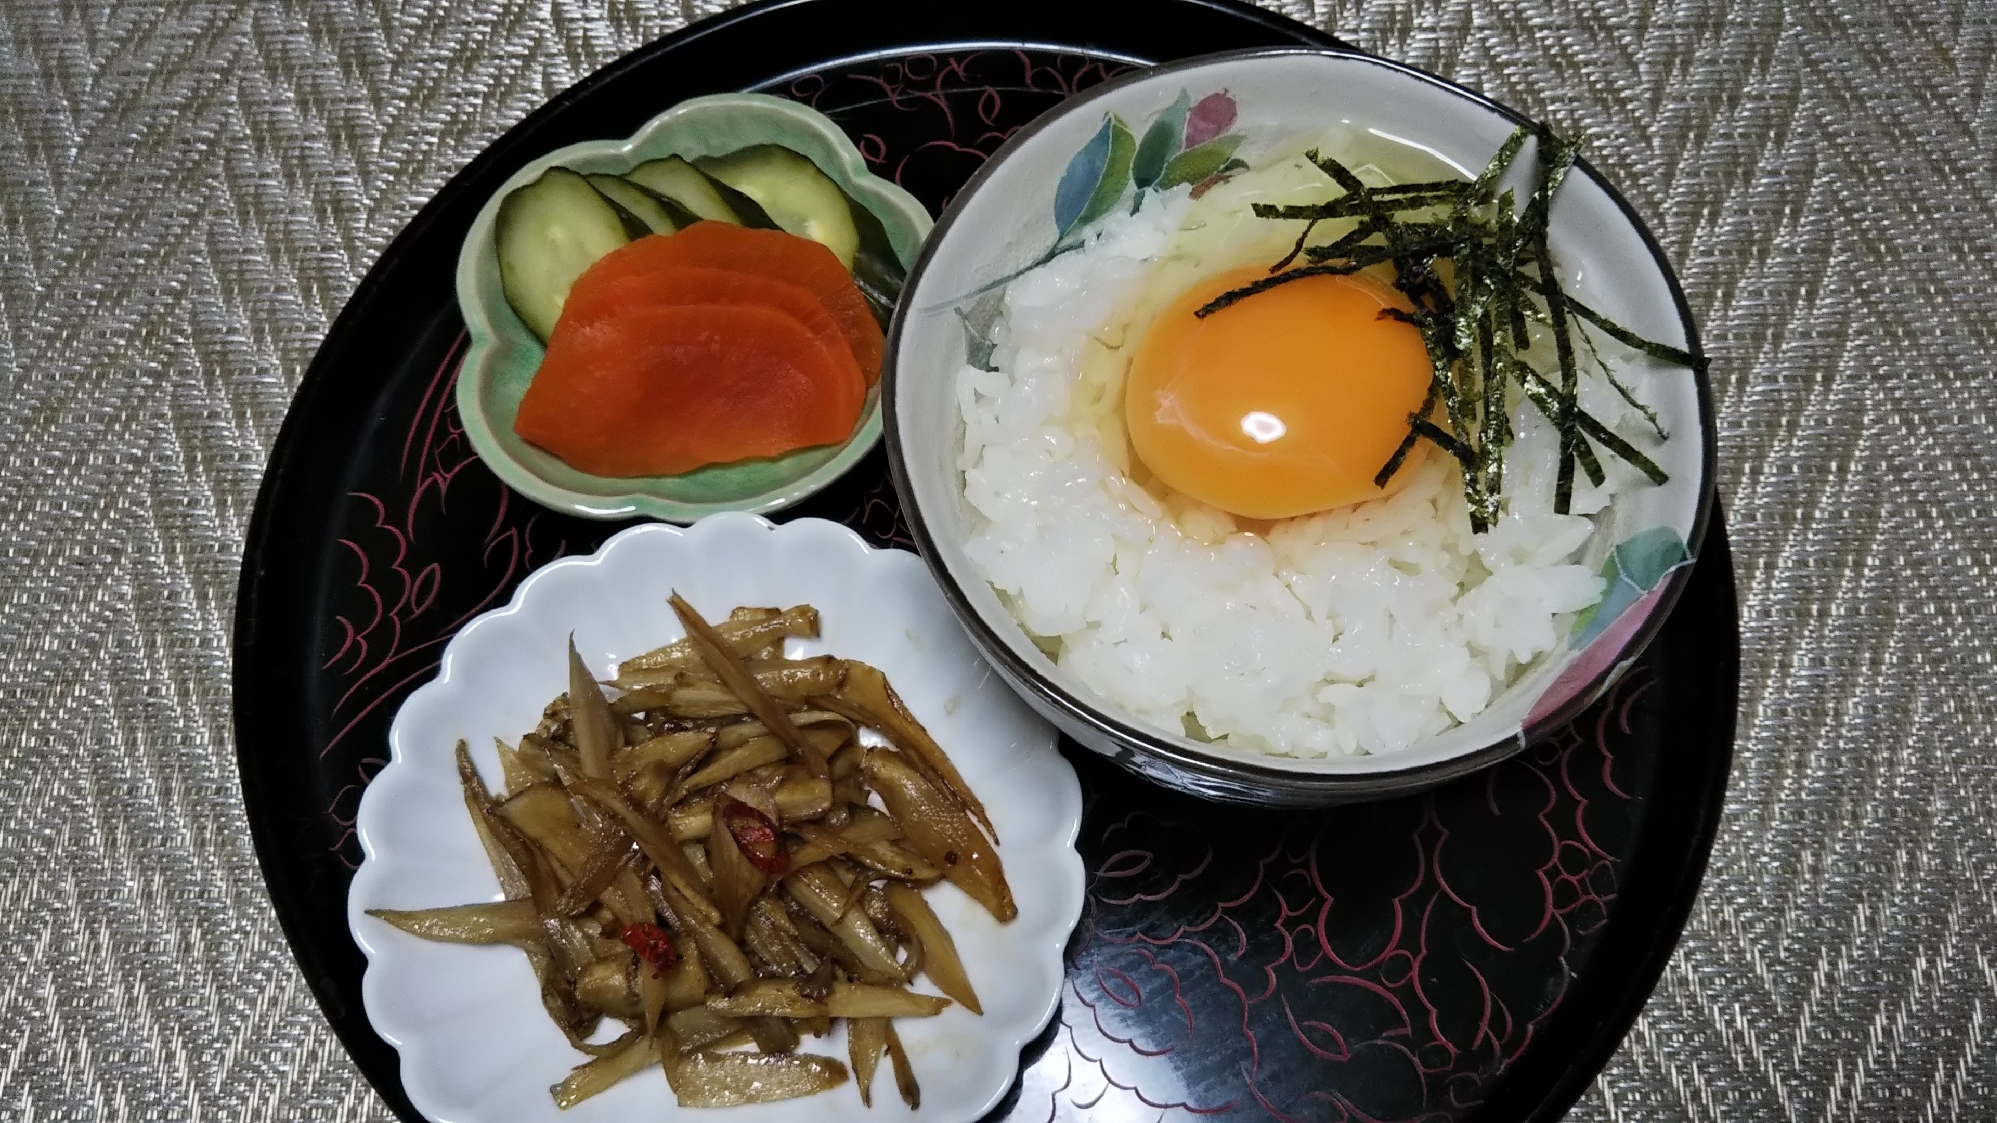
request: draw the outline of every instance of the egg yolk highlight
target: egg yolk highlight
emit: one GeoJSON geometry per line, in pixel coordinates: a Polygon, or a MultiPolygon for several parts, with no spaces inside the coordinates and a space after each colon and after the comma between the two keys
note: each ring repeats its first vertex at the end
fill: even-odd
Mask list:
{"type": "Polygon", "coordinates": [[[1381,315],[1384,309],[1412,310],[1396,291],[1362,276],[1315,276],[1285,283],[1200,319],[1193,313],[1219,295],[1268,276],[1265,267],[1250,266],[1213,277],[1182,293],[1148,328],[1130,365],[1124,405],[1130,444],[1145,466],[1168,485],[1198,500],[1254,520],[1292,517],[1388,495],[1407,479],[1427,444],[1421,442],[1384,490],[1373,479],[1409,431],[1409,415],[1420,409],[1431,378],[1426,348],[1416,327],[1381,315]]]}

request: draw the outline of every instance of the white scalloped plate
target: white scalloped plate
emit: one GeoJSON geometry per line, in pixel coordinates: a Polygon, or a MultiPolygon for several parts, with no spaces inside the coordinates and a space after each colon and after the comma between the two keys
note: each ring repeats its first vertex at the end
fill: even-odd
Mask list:
{"type": "MultiPolygon", "coordinates": [[[[509,605],[473,620],[446,647],[438,677],[411,695],[392,724],[390,764],[370,783],[358,811],[358,831],[366,855],[349,893],[349,928],[370,962],[363,981],[363,1001],[373,1027],[401,1053],[401,1080],[414,1106],[438,1123],[589,1123],[636,1118],[763,1123],[811,1113],[817,1123],[905,1120],[969,1123],[994,1106],[1014,1080],[1020,1048],[1044,1027],[1057,1007],[1065,944],[1083,905],[1083,868],[1074,846],[1081,810],[1079,781],[1055,747],[1056,734],[992,673],[960,628],[919,557],[869,548],[851,531],[830,522],[802,519],[777,528],[754,516],[724,513],[684,529],[653,523],[621,532],[590,557],[561,559],[527,578],[509,605]],[[878,665],[947,750],[991,811],[1020,916],[1002,926],[952,886],[933,889],[930,899],[956,938],[986,1011],[982,1018],[954,1005],[939,1017],[900,1023],[924,1093],[919,1113],[903,1108],[885,1071],[876,1077],[874,1109],[863,1108],[852,1083],[806,1100],[721,1110],[680,1110],[656,1068],[564,1113],[547,1091],[581,1060],[541,1009],[532,972],[517,949],[427,943],[365,915],[367,908],[420,908],[500,898],[497,884],[465,813],[452,763],[452,747],[462,737],[491,783],[499,776],[493,738],[514,739],[535,725],[545,703],[566,688],[564,641],[571,631],[590,668],[607,677],[616,662],[682,635],[665,598],[676,587],[703,613],[719,616],[737,605],[814,603],[821,611],[824,636],[795,650],[832,652],[878,665]]],[[[837,1033],[804,1046],[844,1060],[845,1038],[837,1033]]]]}

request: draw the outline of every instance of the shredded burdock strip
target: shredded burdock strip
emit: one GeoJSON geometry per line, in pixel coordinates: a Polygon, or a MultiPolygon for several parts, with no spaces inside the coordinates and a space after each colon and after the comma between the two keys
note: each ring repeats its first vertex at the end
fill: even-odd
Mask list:
{"type": "Polygon", "coordinates": [[[609,698],[569,646],[569,690],[548,707],[541,727],[500,750],[508,791],[490,792],[461,743],[455,756],[466,804],[508,900],[374,915],[426,940],[519,946],[533,965],[545,1007],[571,1044],[593,1057],[551,1090],[560,1107],[571,1106],[657,1064],[683,1106],[733,1106],[817,1093],[846,1082],[843,1062],[798,1051],[801,1040],[849,1023],[850,1057],[866,1104],[884,1053],[903,1101],[916,1107],[921,1092],[894,1020],[933,1016],[953,1003],[982,1012],[963,960],[922,893],[949,879],[1003,921],[1015,912],[986,811],[958,770],[877,669],[851,660],[783,660],[779,644],[788,636],[816,636],[818,617],[813,608],[741,608],[713,626],[676,594],[670,599],[689,636],[621,667],[625,692],[609,698]],[[585,1041],[606,1017],[627,1027],[613,1043],[585,1041]],[[917,975],[927,976],[941,997],[908,989],[917,975]],[[863,728],[873,728],[889,747],[862,745],[863,728]]]}

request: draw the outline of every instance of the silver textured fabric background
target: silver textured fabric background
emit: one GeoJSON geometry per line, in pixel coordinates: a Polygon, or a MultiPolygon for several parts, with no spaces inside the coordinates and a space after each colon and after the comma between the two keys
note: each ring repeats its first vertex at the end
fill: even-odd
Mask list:
{"type": "MultiPolygon", "coordinates": [[[[1741,581],[1744,657],[1738,757],[1721,837],[1687,936],[1641,1021],[1574,1115],[1581,1120],[1986,1120],[1997,1116],[1997,682],[1992,665],[1996,596],[1997,176],[1992,175],[1997,6],[1819,0],[1339,0],[1280,7],[1370,49],[1442,72],[1577,134],[1663,237],[1705,326],[1719,399],[1722,488],[1741,581]]],[[[6,0],[0,7],[0,819],[0,1120],[385,1120],[390,1117],[329,1032],[279,936],[240,811],[229,716],[229,632],[242,538],[265,458],[298,380],[330,321],[390,237],[455,170],[542,100],[606,61],[709,10],[636,0],[373,0],[359,5],[189,0],[164,8],[102,0],[6,0]]]]}

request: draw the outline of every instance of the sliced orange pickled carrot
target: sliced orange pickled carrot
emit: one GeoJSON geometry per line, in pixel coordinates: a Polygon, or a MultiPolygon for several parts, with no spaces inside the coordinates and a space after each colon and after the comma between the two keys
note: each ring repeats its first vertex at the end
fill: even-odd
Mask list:
{"type": "Polygon", "coordinates": [[[877,381],[884,344],[882,332],[853,279],[829,249],[814,241],[777,230],[749,228],[703,220],[670,235],[652,235],[640,238],[600,258],[575,284],[679,266],[720,268],[767,277],[804,287],[815,295],[841,329],[869,386],[877,381]]]}
{"type": "Polygon", "coordinates": [[[772,308],[738,303],[641,307],[583,320],[553,334],[545,357],[517,411],[513,429],[522,437],[582,472],[612,477],[680,474],[705,465],[780,455],[797,449],[840,442],[848,438],[860,413],[845,379],[816,338],[793,317],[772,308]]]}
{"type": "Polygon", "coordinates": [[[850,383],[853,399],[863,402],[868,385],[839,327],[812,292],[802,286],[754,274],[715,268],[673,266],[642,274],[591,276],[578,280],[569,293],[556,328],[558,334],[570,321],[619,314],[632,307],[698,304],[756,304],[774,308],[793,317],[823,344],[829,357],[850,383]]]}

